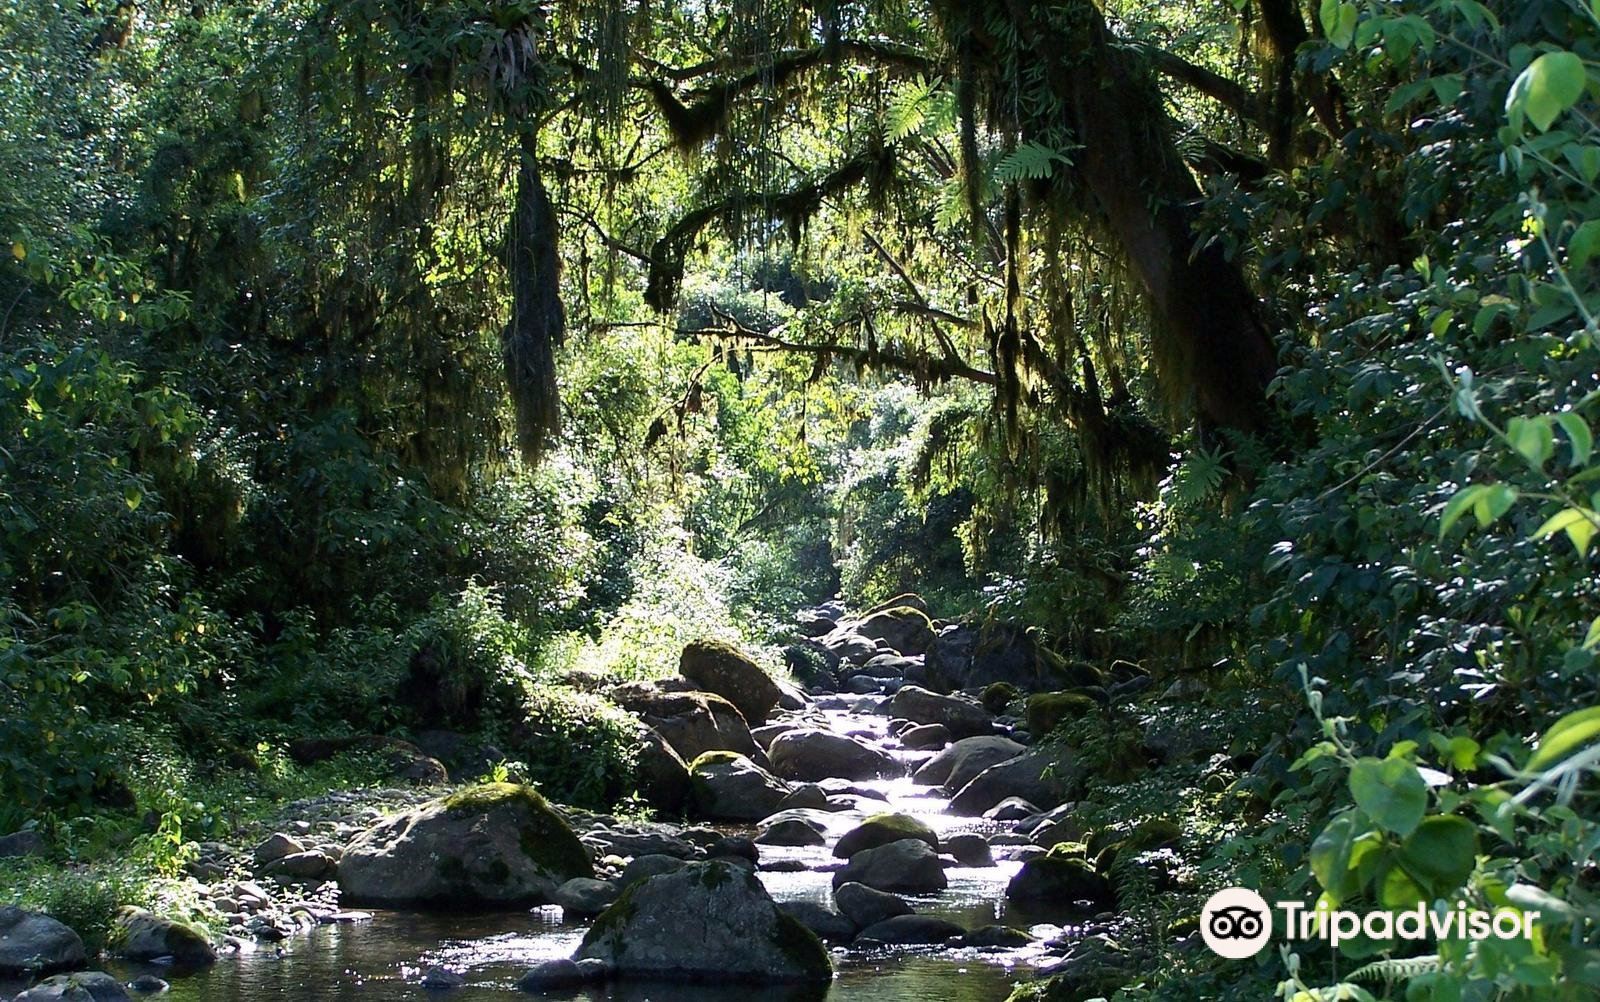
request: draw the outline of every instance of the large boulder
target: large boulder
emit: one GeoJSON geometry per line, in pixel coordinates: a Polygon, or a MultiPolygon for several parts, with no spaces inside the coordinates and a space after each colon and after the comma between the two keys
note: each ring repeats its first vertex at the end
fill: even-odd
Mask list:
{"type": "Polygon", "coordinates": [[[137,907],[127,906],[118,911],[109,939],[110,950],[116,955],[133,961],[151,961],[167,957],[180,966],[193,967],[210,965],[216,961],[217,955],[204,932],[185,923],[157,915],[137,907]]]}
{"type": "Polygon", "coordinates": [[[115,978],[103,972],[81,972],[51,977],[16,996],[13,1002],[127,1002],[131,998],[122,984],[115,978]]]}
{"type": "Polygon", "coordinates": [[[769,754],[775,774],[782,778],[809,782],[832,778],[856,780],[895,776],[902,774],[902,768],[890,755],[853,738],[820,729],[805,728],[785,732],[775,737],[769,747],[769,754]]]}
{"type": "Polygon", "coordinates": [[[575,918],[589,918],[601,913],[615,901],[618,895],[618,887],[611,882],[582,877],[575,877],[559,886],[553,896],[554,903],[562,908],[564,915],[575,918]]]}
{"type": "Polygon", "coordinates": [[[764,827],[755,839],[756,844],[786,847],[817,846],[825,844],[826,839],[821,828],[798,818],[788,818],[764,827]]]}
{"type": "Polygon", "coordinates": [[[897,813],[882,813],[870,817],[841,837],[833,850],[833,855],[840,858],[849,858],[860,852],[905,839],[915,839],[923,842],[936,852],[941,848],[938,836],[927,824],[911,816],[897,813]]]}
{"type": "Polygon", "coordinates": [[[903,839],[888,844],[855,853],[843,867],[833,873],[832,884],[835,888],[847,883],[856,882],[878,890],[899,893],[930,893],[943,890],[949,884],[936,851],[920,839],[903,839]]]}
{"type": "Polygon", "coordinates": [[[575,959],[604,961],[617,976],[717,982],[828,982],[833,976],[826,949],[817,937],[792,917],[779,910],[755,873],[723,861],[690,864],[680,871],[651,878],[628,889],[616,903],[599,916],[581,943],[575,959]]]}
{"type": "Polygon", "coordinates": [[[889,648],[903,655],[919,655],[925,653],[935,636],[931,623],[926,613],[910,606],[900,606],[873,613],[854,625],[854,633],[873,641],[882,640],[889,648]]]}
{"type": "Polygon", "coordinates": [[[1098,909],[1115,903],[1110,884],[1083,860],[1047,855],[1027,860],[1007,884],[1007,898],[1020,901],[1047,901],[1062,905],[1076,904],[1098,909]]]}
{"type": "Polygon", "coordinates": [[[842,662],[859,665],[864,663],[880,653],[876,642],[857,633],[851,625],[843,625],[819,641],[823,648],[830,652],[842,662]]]}
{"type": "Polygon", "coordinates": [[[1076,692],[1053,692],[1031,695],[1026,702],[1025,719],[1028,730],[1036,737],[1041,737],[1049,733],[1062,723],[1095,713],[1099,710],[1100,703],[1090,696],[1076,692]]]}
{"type": "Polygon", "coordinates": [[[31,912],[12,906],[0,907],[0,974],[8,975],[46,973],[79,967],[87,961],[85,946],[77,933],[61,922],[47,915],[31,912]]]}
{"type": "Polygon", "coordinates": [[[714,693],[692,692],[668,692],[650,683],[628,683],[611,689],[610,696],[621,707],[633,713],[660,734],[686,763],[709,751],[726,750],[746,755],[759,762],[765,762],[765,753],[756,746],[744,717],[732,703],[714,693]]]}
{"type": "Polygon", "coordinates": [[[913,782],[918,785],[933,786],[944,786],[953,793],[987,768],[1016,757],[1027,751],[1026,746],[1001,736],[987,735],[965,738],[945,748],[913,773],[913,782]],[[959,776],[959,783],[953,783],[952,776],[959,776]]]}
{"type": "Polygon", "coordinates": [[[941,944],[955,937],[964,935],[966,930],[959,925],[934,916],[913,914],[892,917],[862,929],[858,935],[858,940],[869,940],[888,944],[909,945],[924,945],[941,944]]]}
{"type": "Polygon", "coordinates": [[[966,816],[980,816],[1008,798],[1017,797],[1036,804],[1054,806],[1064,801],[1076,781],[1076,770],[1071,752],[1063,748],[1053,750],[1035,749],[986,769],[962,787],[952,798],[949,812],[966,816]]]}
{"type": "Polygon", "coordinates": [[[781,911],[793,918],[823,940],[835,942],[847,942],[854,938],[857,927],[851,920],[819,903],[801,900],[782,903],[779,907],[781,911]]]}
{"type": "Polygon", "coordinates": [[[44,854],[46,847],[45,839],[39,832],[32,830],[24,830],[0,837],[0,859],[25,857],[44,854]]]}
{"type": "Polygon", "coordinates": [[[718,640],[698,640],[687,644],[680,657],[680,674],[703,690],[724,697],[738,709],[749,725],[763,724],[782,697],[781,689],[754,660],[733,645],[718,640]]]}
{"type": "Polygon", "coordinates": [[[588,852],[567,824],[537,792],[526,786],[502,783],[468,788],[388,819],[357,836],[344,850],[336,872],[344,903],[457,909],[539,904],[553,902],[556,889],[568,879],[594,876],[588,852]]]}
{"type": "Polygon", "coordinates": [[[682,810],[687,801],[690,785],[687,763],[666,739],[652,727],[647,725],[639,727],[635,773],[639,794],[650,806],[667,813],[676,814],[682,810]]]}
{"type": "Polygon", "coordinates": [[[919,724],[942,723],[953,737],[960,738],[989,734],[993,732],[992,718],[977,702],[960,696],[938,694],[916,685],[905,685],[887,703],[885,710],[890,716],[901,717],[919,724]]]}
{"type": "Polygon", "coordinates": [[[698,756],[690,766],[690,808],[696,817],[709,820],[740,821],[758,821],[774,813],[791,791],[783,782],[745,756],[727,751],[711,751],[698,756]]]}
{"type": "Polygon", "coordinates": [[[981,688],[997,682],[1004,682],[1026,691],[1054,690],[1082,684],[1095,684],[1092,671],[1082,671],[1065,661],[1042,643],[1036,631],[1004,623],[989,623],[982,627],[955,625],[944,628],[930,645],[927,657],[928,676],[933,687],[946,690],[981,688]]]}

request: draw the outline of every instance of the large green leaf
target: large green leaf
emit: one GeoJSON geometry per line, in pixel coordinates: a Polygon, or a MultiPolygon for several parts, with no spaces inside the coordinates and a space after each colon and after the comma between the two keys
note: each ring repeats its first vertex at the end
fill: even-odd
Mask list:
{"type": "Polygon", "coordinates": [[[1524,115],[1541,131],[1548,130],[1559,115],[1574,105],[1583,94],[1587,81],[1587,74],[1581,58],[1571,52],[1559,51],[1544,53],[1527,66],[1514,82],[1508,95],[1506,109],[1514,124],[1518,115],[1524,115]]]}
{"type": "Polygon", "coordinates": [[[1333,818],[1313,842],[1310,852],[1310,862],[1314,875],[1335,903],[1342,901],[1355,890],[1349,866],[1352,846],[1360,828],[1355,812],[1347,810],[1333,818]]]}
{"type": "Polygon", "coordinates": [[[1561,718],[1542,737],[1536,750],[1527,763],[1527,768],[1534,771],[1541,770],[1556,764],[1578,750],[1600,738],[1600,705],[1573,712],[1561,718]]]}
{"type": "Polygon", "coordinates": [[[1403,844],[1399,856],[1399,863],[1413,880],[1434,898],[1444,897],[1464,884],[1475,868],[1478,849],[1478,837],[1476,827],[1466,819],[1455,815],[1444,815],[1426,818],[1403,844]]]}
{"type": "Polygon", "coordinates": [[[1384,829],[1404,837],[1416,830],[1424,815],[1427,803],[1427,785],[1417,768],[1403,759],[1362,758],[1353,765],[1349,779],[1350,791],[1358,807],[1384,829]]]}

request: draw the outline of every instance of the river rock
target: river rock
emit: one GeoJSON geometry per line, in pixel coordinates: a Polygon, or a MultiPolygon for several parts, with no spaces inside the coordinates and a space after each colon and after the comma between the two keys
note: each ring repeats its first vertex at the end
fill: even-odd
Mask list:
{"type": "Polygon", "coordinates": [[[969,947],[982,950],[1007,949],[1023,947],[1035,941],[1035,937],[1022,930],[1000,925],[989,925],[967,932],[963,938],[963,945],[969,947]]]}
{"type": "Polygon", "coordinates": [[[1007,822],[1021,821],[1041,814],[1040,810],[1037,806],[1022,798],[1013,796],[1005,799],[995,806],[984,812],[983,817],[988,820],[1007,822]]]}
{"type": "Polygon", "coordinates": [[[784,783],[745,756],[727,751],[715,751],[702,754],[690,766],[691,791],[690,806],[696,816],[707,820],[757,821],[773,813],[791,792],[784,783]]]}
{"type": "Polygon", "coordinates": [[[594,876],[589,854],[563,819],[530,787],[501,783],[468,788],[387,819],[355,838],[344,850],[336,871],[345,904],[461,908],[550,903],[557,888],[570,878],[594,876]]]}
{"type": "Polygon", "coordinates": [[[835,903],[840,913],[856,926],[862,928],[869,927],[892,917],[913,914],[913,908],[902,898],[895,894],[878,890],[857,882],[849,882],[838,886],[833,892],[835,903]]]}
{"type": "Polygon", "coordinates": [[[289,880],[320,880],[331,877],[336,869],[336,861],[329,855],[319,850],[311,850],[293,853],[274,860],[265,867],[263,872],[271,876],[289,880]]]}
{"type": "Polygon", "coordinates": [[[17,858],[43,854],[46,847],[45,839],[39,832],[32,830],[24,830],[0,837],[0,859],[17,858]]]}
{"type": "Polygon", "coordinates": [[[687,644],[680,657],[680,674],[703,690],[723,697],[738,709],[749,725],[763,724],[783,695],[772,678],[750,657],[733,645],[718,640],[698,640],[687,644]]]}
{"type": "Polygon", "coordinates": [[[942,749],[950,742],[951,736],[948,727],[939,723],[912,725],[898,736],[904,748],[914,750],[942,749]]]}
{"type": "Polygon", "coordinates": [[[584,840],[602,845],[608,853],[624,857],[630,857],[651,854],[669,855],[688,860],[696,855],[696,846],[685,839],[663,832],[623,832],[601,829],[586,835],[584,840]]]}
{"type": "Polygon", "coordinates": [[[897,813],[881,813],[868,818],[861,824],[843,835],[834,848],[833,855],[839,858],[849,858],[862,851],[905,839],[916,839],[925,843],[937,853],[940,847],[938,836],[927,824],[909,815],[897,813]]]}
{"type": "Polygon", "coordinates": [[[854,633],[870,640],[881,640],[894,651],[903,655],[919,655],[925,653],[935,637],[931,622],[925,612],[909,606],[899,606],[870,614],[854,626],[854,633]]]}
{"type": "Polygon", "coordinates": [[[892,917],[862,929],[858,935],[858,940],[867,940],[890,944],[908,945],[941,944],[951,939],[964,935],[965,930],[957,924],[934,916],[910,914],[892,917]]]}
{"type": "Polygon", "coordinates": [[[80,972],[72,974],[60,975],[49,978],[15,997],[14,1002],[127,1002],[130,998],[122,984],[110,975],[102,972],[80,972]]]}
{"type": "Polygon", "coordinates": [[[812,781],[834,778],[857,780],[899,775],[902,769],[891,756],[856,739],[820,729],[806,728],[783,733],[774,739],[769,751],[774,773],[784,779],[812,781]]]}
{"type": "Polygon", "coordinates": [[[779,810],[800,809],[811,809],[826,810],[828,806],[828,795],[819,785],[807,783],[794,784],[791,792],[779,805],[779,810]]]}
{"type": "Polygon", "coordinates": [[[835,942],[848,942],[856,935],[856,924],[849,919],[817,902],[801,900],[782,903],[778,906],[781,911],[793,918],[823,940],[835,942]]]}
{"type": "Polygon", "coordinates": [[[562,958],[542,962],[525,972],[516,984],[520,991],[542,993],[578,987],[597,979],[596,974],[603,976],[605,972],[604,967],[597,972],[570,959],[562,958]]]}
{"type": "Polygon", "coordinates": [[[956,859],[963,866],[976,868],[991,867],[996,865],[988,842],[980,835],[967,833],[948,836],[943,841],[943,849],[956,859]]]}
{"type": "Polygon", "coordinates": [[[1009,797],[1018,797],[1040,804],[1060,804],[1076,781],[1076,770],[1071,752],[1064,748],[1052,750],[1034,749],[984,770],[959,790],[952,799],[949,809],[951,813],[967,816],[979,816],[1009,797]]]}
{"type": "Polygon", "coordinates": [[[637,734],[635,776],[640,796],[651,806],[666,813],[675,814],[682,810],[687,800],[690,786],[687,763],[661,733],[647,725],[641,725],[637,734]]]}
{"type": "Polygon", "coordinates": [[[272,834],[255,847],[253,852],[255,861],[258,866],[265,866],[289,856],[305,852],[307,847],[297,839],[285,833],[280,832],[272,834]]]}
{"type": "Polygon", "coordinates": [[[619,894],[619,888],[611,882],[578,876],[560,885],[553,894],[553,902],[562,908],[565,915],[576,918],[589,918],[597,915],[616,900],[619,894]]]}
{"type": "Polygon", "coordinates": [[[646,854],[635,858],[626,865],[617,879],[617,885],[623,889],[655,876],[676,872],[686,865],[686,861],[674,856],[646,854]]]}
{"type": "Polygon", "coordinates": [[[159,994],[170,990],[170,984],[160,978],[147,974],[134,978],[127,986],[129,991],[142,994],[159,994]]]}
{"type": "Polygon", "coordinates": [[[179,966],[205,966],[215,962],[218,956],[204,933],[190,925],[131,906],[126,906],[117,913],[109,939],[110,950],[116,955],[133,961],[148,961],[169,957],[179,966]]]}
{"type": "Polygon", "coordinates": [[[900,893],[929,893],[942,890],[949,884],[936,851],[919,839],[903,839],[888,844],[854,853],[844,866],[834,873],[832,883],[834,888],[850,882],[858,882],[879,890],[900,893]]]}
{"type": "Polygon", "coordinates": [[[944,725],[953,737],[962,738],[993,733],[991,716],[977,702],[962,696],[938,694],[916,685],[905,685],[888,700],[886,711],[891,716],[903,717],[919,724],[939,723],[944,725]]]}
{"type": "Polygon", "coordinates": [[[965,738],[950,745],[916,770],[912,778],[916,785],[946,786],[948,790],[958,790],[985,769],[1022,754],[1027,748],[1002,736],[989,735],[965,738]],[[950,779],[959,767],[962,778],[960,785],[949,786],[950,779]]]}
{"type": "Polygon", "coordinates": [[[783,820],[762,830],[755,840],[757,844],[790,847],[823,845],[826,840],[821,830],[801,820],[792,818],[783,820]]]}
{"type": "Polygon", "coordinates": [[[1008,883],[1006,894],[1009,899],[1024,901],[1049,901],[1061,904],[1084,903],[1096,909],[1110,906],[1114,901],[1110,884],[1082,860],[1046,855],[1026,861],[1008,883]]]}
{"type": "Polygon", "coordinates": [[[751,734],[758,746],[764,749],[769,749],[773,740],[783,733],[799,729],[805,725],[794,721],[769,724],[751,729],[751,734]]]}
{"type": "Polygon", "coordinates": [[[653,878],[628,889],[611,908],[598,917],[578,949],[576,960],[605,960],[619,976],[713,981],[790,982],[828,982],[833,971],[826,949],[811,931],[778,909],[757,875],[720,860],[690,864],[678,872],[653,878]]]}
{"type": "Polygon", "coordinates": [[[616,686],[610,692],[611,699],[624,709],[636,714],[659,734],[685,762],[692,762],[707,751],[727,750],[746,755],[758,762],[765,762],[765,753],[757,747],[744,717],[732,703],[714,693],[692,692],[668,692],[651,683],[638,682],[616,686]]]}
{"type": "Polygon", "coordinates": [[[48,973],[82,966],[87,960],[84,944],[76,932],[56,919],[41,913],[29,912],[14,906],[2,906],[0,910],[0,974],[48,973]]]}

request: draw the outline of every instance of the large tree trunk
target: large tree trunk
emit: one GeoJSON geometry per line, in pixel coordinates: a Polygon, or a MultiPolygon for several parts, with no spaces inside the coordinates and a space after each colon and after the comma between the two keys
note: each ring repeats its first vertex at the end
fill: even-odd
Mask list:
{"type": "MultiPolygon", "coordinates": [[[[1016,0],[1005,0],[1002,9],[1029,52],[1011,54],[1019,60],[1037,60],[1046,70],[1046,83],[1082,148],[1076,155],[1077,176],[1147,293],[1158,328],[1153,332],[1159,372],[1167,386],[1192,397],[1199,416],[1207,425],[1252,430],[1262,428],[1265,417],[1264,388],[1276,370],[1275,346],[1239,266],[1214,244],[1197,250],[1193,220],[1201,190],[1177,153],[1159,92],[1130,49],[1115,44],[1098,9],[1088,0],[1053,7],[1016,0]]],[[[996,39],[978,34],[977,40],[995,60],[1005,55],[996,39]]]]}

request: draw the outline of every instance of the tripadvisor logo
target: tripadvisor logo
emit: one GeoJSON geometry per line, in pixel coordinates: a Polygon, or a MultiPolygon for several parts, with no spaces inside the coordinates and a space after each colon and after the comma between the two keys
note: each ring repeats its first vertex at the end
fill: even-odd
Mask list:
{"type": "Polygon", "coordinates": [[[1421,903],[1400,911],[1380,910],[1361,913],[1319,905],[1310,908],[1300,901],[1280,901],[1271,907],[1257,892],[1232,886],[1214,894],[1203,907],[1199,924],[1203,940],[1214,953],[1229,959],[1246,959],[1259,953],[1273,936],[1275,907],[1284,940],[1323,941],[1334,947],[1361,936],[1374,940],[1483,939],[1532,939],[1536,914],[1506,907],[1493,912],[1468,908],[1464,902],[1432,909],[1421,903]]]}

